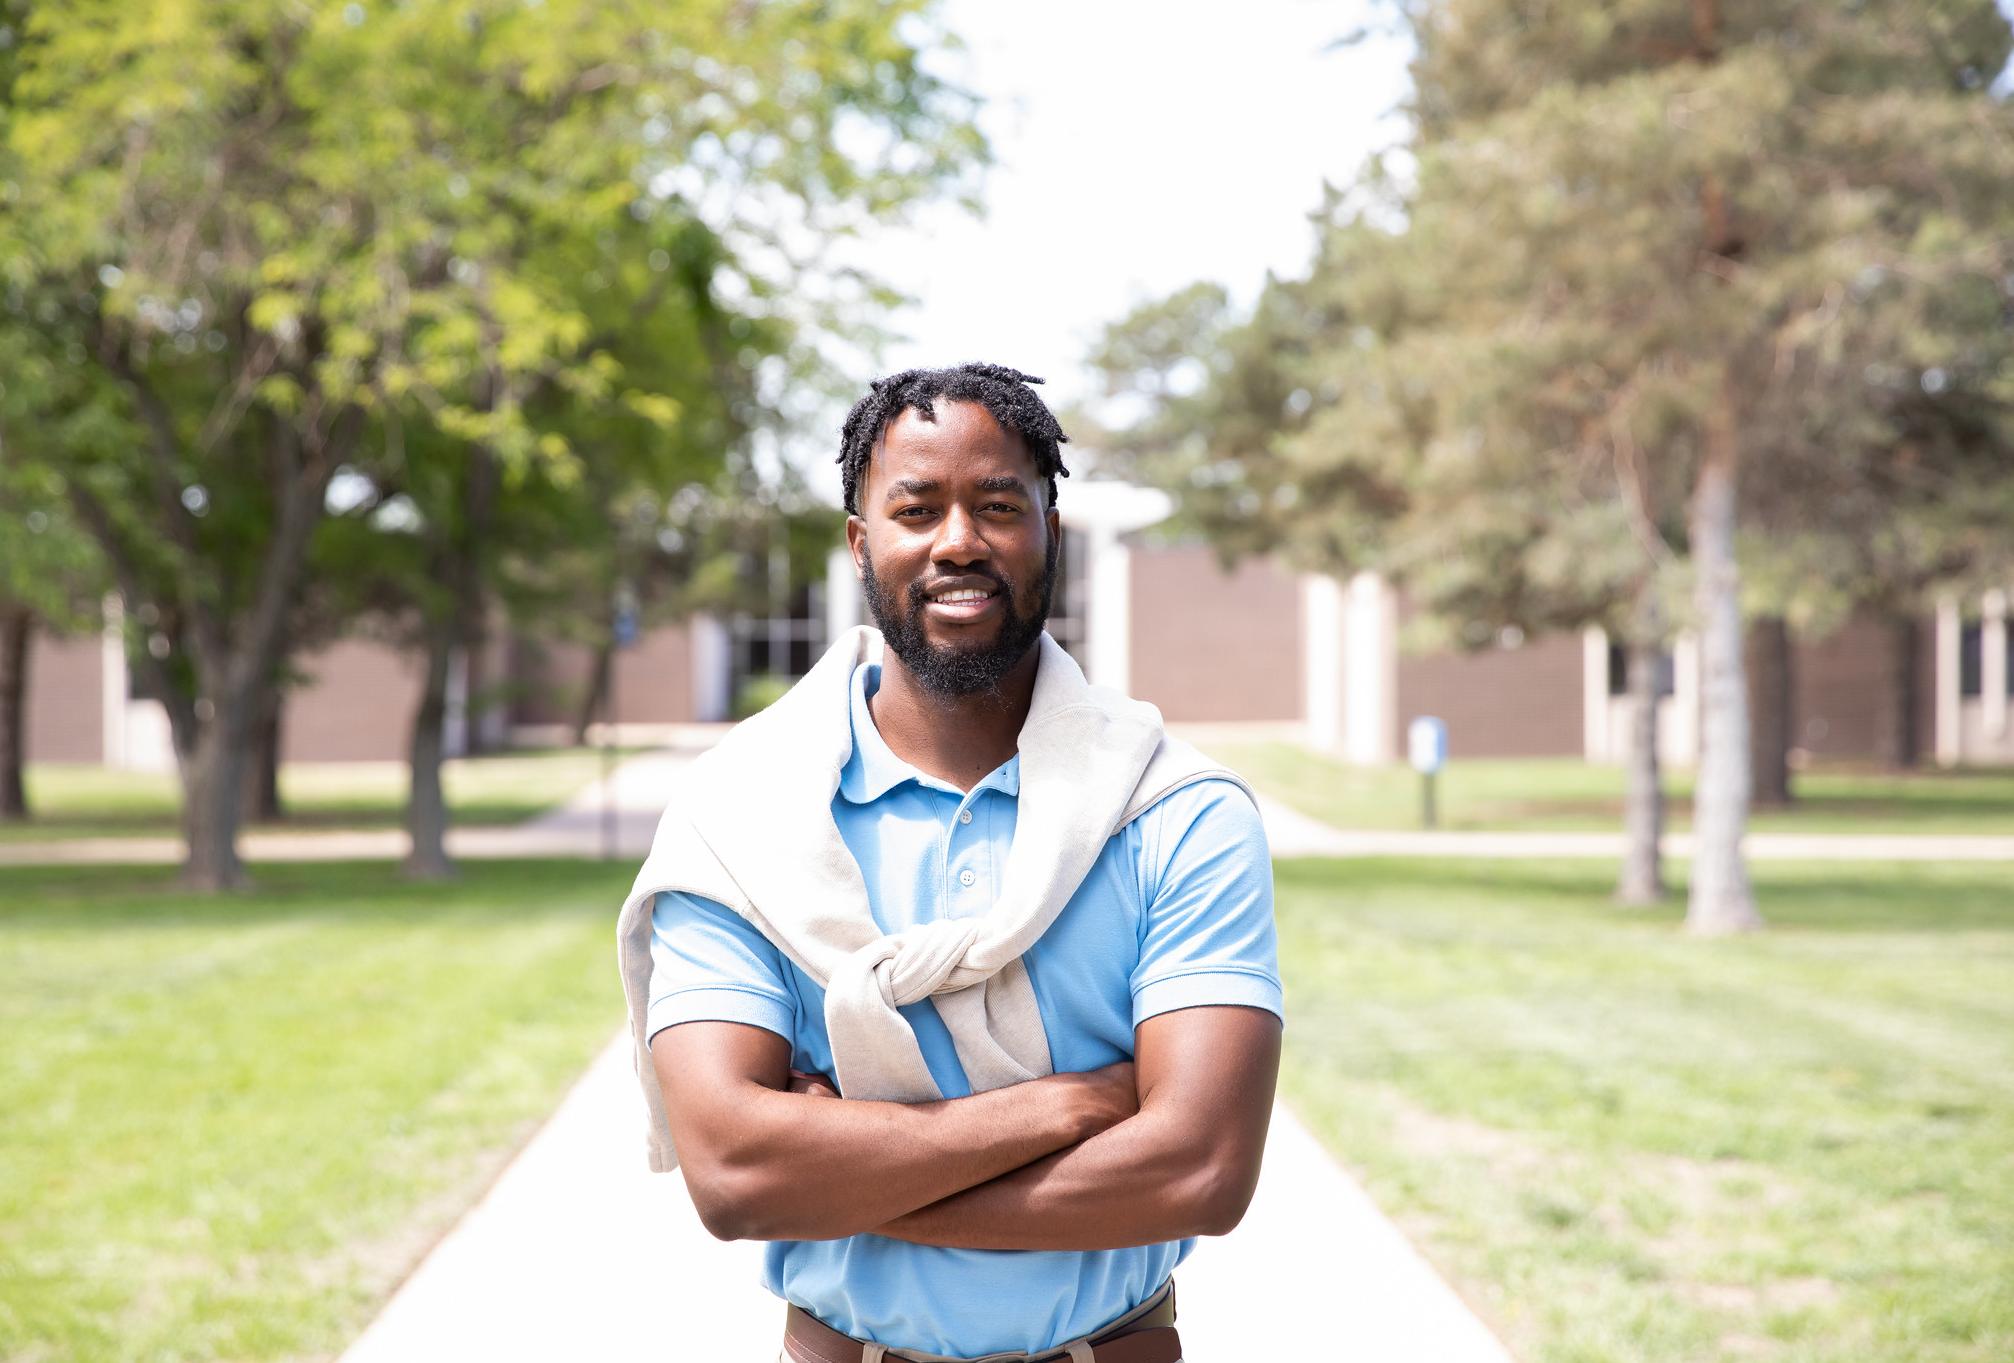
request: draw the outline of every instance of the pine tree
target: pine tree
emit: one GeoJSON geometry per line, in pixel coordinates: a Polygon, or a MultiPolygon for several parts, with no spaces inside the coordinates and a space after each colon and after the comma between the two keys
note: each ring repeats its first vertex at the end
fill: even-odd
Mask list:
{"type": "Polygon", "coordinates": [[[1759,924],[1741,847],[1750,790],[1739,535],[1791,535],[1825,517],[1828,500],[1907,460],[1956,460],[1981,445],[1946,437],[1965,420],[2004,436],[2014,279],[2014,119],[1987,87],[2009,55],[2009,26],[1988,0],[1768,1],[1723,9],[1718,0],[1436,0],[1409,9],[1418,49],[1411,163],[1384,194],[1372,182],[1343,228],[1374,240],[1376,273],[1340,279],[1359,331],[1333,350],[1345,392],[1299,443],[1300,467],[1350,466],[1405,492],[1407,515],[1385,534],[1399,563],[1446,565],[1445,576],[1571,596],[1626,579],[1617,548],[1636,541],[1648,565],[1669,558],[1690,576],[1704,690],[1689,928],[1714,934],[1759,924]],[[1579,541],[1586,551],[1565,574],[1537,571],[1579,541]]]}

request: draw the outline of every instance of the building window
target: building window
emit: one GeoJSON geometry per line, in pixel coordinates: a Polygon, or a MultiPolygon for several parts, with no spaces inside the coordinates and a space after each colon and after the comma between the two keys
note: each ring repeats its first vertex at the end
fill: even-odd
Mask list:
{"type": "Polygon", "coordinates": [[[768,556],[767,567],[769,606],[766,614],[736,613],[729,621],[731,666],[730,695],[738,695],[750,678],[772,676],[795,680],[809,671],[825,649],[825,587],[822,581],[791,583],[788,559],[779,549],[768,556]]]}
{"type": "MultiPolygon", "coordinates": [[[[1628,651],[1621,642],[1611,639],[1608,644],[1607,691],[1611,697],[1625,696],[1628,692],[1628,651]]],[[[1659,651],[1655,677],[1657,697],[1666,698],[1675,695],[1675,672],[1673,655],[1668,651],[1659,651]]]]}
{"type": "Polygon", "coordinates": [[[1056,576],[1052,591],[1051,613],[1046,626],[1047,632],[1082,665],[1086,665],[1086,656],[1089,579],[1087,538],[1083,531],[1065,525],[1062,529],[1056,576]]]}
{"type": "MultiPolygon", "coordinates": [[[[1961,699],[1981,698],[1984,688],[1984,627],[1980,620],[1962,623],[1959,638],[1959,688],[1961,699]]],[[[2003,631],[2006,662],[2003,671],[2009,696],[2014,696],[2014,619],[2010,619],[2003,631]]]]}

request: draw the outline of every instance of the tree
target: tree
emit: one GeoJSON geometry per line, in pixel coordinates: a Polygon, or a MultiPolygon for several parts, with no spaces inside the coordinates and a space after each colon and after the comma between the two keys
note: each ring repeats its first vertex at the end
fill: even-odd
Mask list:
{"type": "Polygon", "coordinates": [[[1550,355],[1531,377],[1558,407],[1598,413],[1686,493],[1686,535],[1701,645],[1703,708],[1689,927],[1709,933],[1758,923],[1739,846],[1750,792],[1737,527],[1790,522],[1803,494],[1845,481],[1899,444],[1894,394],[1867,373],[1878,357],[1909,388],[1934,364],[1990,373],[2005,352],[2010,171],[2007,111],[1984,90],[2009,53],[2008,25],[1990,3],[1826,5],[1785,0],[1723,13],[1719,3],[1503,6],[1449,0],[1420,17],[1420,172],[1406,203],[1410,238],[1439,246],[1437,291],[1453,294],[1460,333],[1513,336],[1524,355],[1550,355]]]}
{"type": "Polygon", "coordinates": [[[1688,927],[1712,934],[1759,924],[1741,846],[1749,800],[1749,716],[1742,660],[1741,535],[1793,535],[1835,491],[1914,458],[1941,461],[1956,445],[1913,438],[1914,396],[1936,391],[1944,417],[1968,404],[2004,433],[2014,153],[2007,108],[1985,90],[2009,53],[2009,24],[1986,0],[1838,5],[1782,0],[1724,11],[1718,0],[1545,3],[1437,0],[1404,9],[1416,40],[1414,131],[1403,173],[1369,174],[1333,214],[1353,248],[1328,257],[1345,322],[1319,361],[1330,381],[1304,433],[1238,473],[1252,510],[1277,530],[1304,516],[1350,527],[1419,594],[1480,609],[1510,603],[1561,618],[1686,576],[1700,642],[1703,701],[1688,927]],[[1364,508],[1396,497],[1404,512],[1379,524],[1364,508]]]}
{"type": "MultiPolygon", "coordinates": [[[[1647,678],[1674,587],[1690,582],[1705,694],[1690,927],[1712,933],[1758,923],[1739,845],[1750,793],[1738,543],[1817,540],[1838,499],[1914,485],[1909,525],[1948,517],[1939,498],[2005,452],[2010,164],[2007,111],[1983,90],[2008,53],[2008,26],[1989,4],[1823,6],[1782,1],[1724,16],[1717,2],[1531,5],[1445,0],[1405,8],[1416,39],[1414,132],[1403,173],[1378,165],[1326,207],[1323,249],[1297,303],[1319,321],[1311,359],[1255,367],[1303,378],[1273,414],[1274,436],[1193,454],[1209,427],[1185,392],[1158,404],[1196,432],[1184,482],[1244,521],[1240,541],[1282,544],[1310,566],[1379,567],[1442,621],[1599,623],[1632,642],[1632,677],[1647,678]]],[[[1637,827],[1654,830],[1654,736],[1640,733],[1630,806],[1637,827]]],[[[1950,571],[1950,562],[1909,552],[1920,576],[1950,571]]]]}
{"type": "Polygon", "coordinates": [[[402,424],[436,430],[468,465],[465,509],[479,530],[487,486],[541,460],[563,467],[574,452],[528,414],[538,392],[625,405],[663,424],[671,400],[624,377],[579,302],[598,285],[548,268],[567,248],[616,222],[695,221],[721,195],[750,236],[773,227],[778,206],[887,213],[968,163],[980,150],[961,97],[920,70],[923,6],[692,0],[676,5],[479,3],[455,6],[206,6],[163,12],[98,1],[31,11],[22,34],[5,155],[14,191],[4,251],[11,314],[41,323],[43,388],[59,370],[89,368],[112,388],[110,411],[52,402],[47,419],[122,421],[129,432],[68,456],[66,491],[115,568],[130,618],[151,622],[142,678],[167,706],[183,778],[188,880],[205,887],[236,884],[240,787],[254,720],[281,670],[288,602],[298,594],[337,471],[393,457],[402,424]]]}
{"type": "MultiPolygon", "coordinates": [[[[1673,585],[1672,512],[1640,484],[1629,516],[1611,493],[1599,459],[1584,460],[1569,496],[1533,485],[1527,463],[1534,440],[1581,441],[1587,433],[1534,406],[1517,374],[1476,395],[1462,415],[1474,432],[1447,458],[1430,449],[1437,421],[1449,420],[1399,341],[1428,322],[1427,300],[1401,287],[1408,242],[1333,196],[1322,214],[1317,257],[1306,281],[1268,281],[1249,318],[1235,317],[1222,290],[1205,284],[1144,307],[1108,329],[1092,358],[1126,421],[1097,442],[1129,474],[1178,492],[1181,520],[1208,536],[1227,556],[1279,551],[1306,569],[1339,574],[1379,571],[1402,587],[1415,614],[1414,643],[1473,650],[1512,628],[1531,633],[1599,626],[1625,642],[1636,723],[1626,802],[1628,845],[1617,893],[1624,904],[1648,904],[1660,898],[1663,801],[1657,766],[1656,689],[1664,664],[1673,585]]],[[[1447,355],[1436,362],[1467,367],[1472,359],[1447,355]]]]}
{"type": "Polygon", "coordinates": [[[99,560],[87,538],[72,523],[50,470],[32,459],[12,441],[0,435],[0,821],[26,819],[30,813],[24,780],[26,695],[31,667],[32,644],[37,628],[59,633],[90,626],[97,618],[103,586],[99,560]]]}

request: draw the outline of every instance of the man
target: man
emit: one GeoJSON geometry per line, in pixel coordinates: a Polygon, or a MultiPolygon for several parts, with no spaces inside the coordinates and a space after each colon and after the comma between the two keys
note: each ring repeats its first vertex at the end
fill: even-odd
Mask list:
{"type": "Polygon", "coordinates": [[[697,1211],[716,1236],[767,1240],[766,1285],[789,1302],[783,1358],[800,1363],[1021,1356],[1107,1363],[1180,1363],[1170,1273],[1200,1235],[1230,1231],[1255,1188],[1277,1070],[1281,1019],[1269,861],[1255,805],[1242,782],[1163,733],[1153,708],[1090,685],[1046,632],[1061,533],[1055,503],[1063,434],[1024,374],[973,364],[879,380],[845,422],[842,454],[848,541],[876,627],[848,632],[790,693],[702,758],[639,878],[621,925],[624,969],[653,1127],[653,1166],[681,1163],[697,1211]]]}

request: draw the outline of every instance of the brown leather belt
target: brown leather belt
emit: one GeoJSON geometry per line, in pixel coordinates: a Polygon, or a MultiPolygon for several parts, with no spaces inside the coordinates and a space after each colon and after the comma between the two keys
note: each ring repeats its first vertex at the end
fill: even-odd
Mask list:
{"type": "MultiPolygon", "coordinates": [[[[1175,1304],[1172,1282],[1139,1314],[1086,1341],[1096,1363],[1182,1363],[1182,1351],[1175,1325],[1175,1304]]],[[[799,1363],[861,1363],[867,1345],[835,1330],[794,1304],[788,1308],[784,1345],[785,1356],[799,1363]]],[[[1005,1354],[988,1356],[988,1360],[1014,1360],[1018,1363],[1072,1363],[1073,1355],[1067,1347],[1039,1355],[1005,1354]]],[[[891,1351],[887,1357],[901,1359],[910,1355],[891,1351]]]]}

